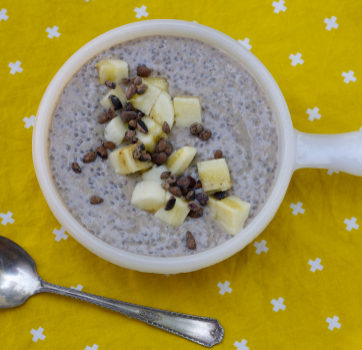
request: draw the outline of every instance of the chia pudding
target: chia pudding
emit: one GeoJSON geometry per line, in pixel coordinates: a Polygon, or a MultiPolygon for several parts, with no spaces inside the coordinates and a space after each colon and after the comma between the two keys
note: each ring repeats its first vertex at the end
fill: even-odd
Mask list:
{"type": "Polygon", "coordinates": [[[109,161],[98,158],[91,164],[82,164],[83,155],[99,147],[103,139],[105,125],[97,122],[103,109],[99,102],[110,89],[98,83],[98,72],[94,65],[105,59],[122,59],[130,65],[130,77],[136,76],[136,66],[143,64],[152,69],[151,76],[167,77],[171,96],[197,96],[201,97],[203,125],[212,131],[212,136],[206,143],[191,135],[188,127],[173,127],[168,139],[174,150],[186,145],[197,148],[197,155],[185,173],[198,179],[196,163],[214,158],[214,152],[221,149],[229,168],[232,182],[230,193],[251,204],[250,213],[245,226],[254,220],[266,201],[272,189],[278,162],[278,136],[276,119],[266,95],[250,72],[235,59],[220,49],[194,39],[169,36],[148,36],[122,43],[102,52],[85,64],[66,86],[57,105],[49,132],[49,151],[50,167],[55,185],[62,199],[75,219],[94,235],[108,244],[132,253],[155,256],[167,257],[194,254],[219,245],[232,238],[211,216],[208,207],[204,206],[204,215],[199,219],[187,218],[181,227],[172,227],[156,219],[152,214],[131,206],[132,193],[137,183],[142,181],[139,173],[124,176],[116,174],[109,161]],[[186,242],[186,231],[191,231],[197,243],[197,250],[188,250],[186,242]],[[104,201],[101,205],[92,205],[88,199],[94,195],[102,197],[104,201]],[[79,175],[71,170],[72,162],[78,162],[83,170],[79,175]]]}

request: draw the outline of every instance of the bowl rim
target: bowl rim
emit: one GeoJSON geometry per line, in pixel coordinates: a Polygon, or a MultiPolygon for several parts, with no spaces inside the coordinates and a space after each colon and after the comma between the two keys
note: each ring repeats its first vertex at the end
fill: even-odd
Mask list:
{"type": "Polygon", "coordinates": [[[189,272],[201,269],[213,265],[226,259],[238,252],[251,242],[260,234],[273,218],[283,199],[289,184],[294,169],[295,147],[292,122],[286,102],[281,91],[271,74],[256,56],[235,40],[225,34],[214,29],[200,24],[179,20],[149,20],[124,25],[109,31],[88,42],[70,57],[59,70],[49,84],[43,96],[38,109],[33,132],[33,142],[32,146],[33,160],[37,178],[45,199],[54,215],[70,235],[86,248],[98,256],[106,260],[122,267],[143,272],[170,274],[189,272]],[[235,58],[252,73],[269,99],[277,119],[279,132],[279,162],[272,192],[257,216],[241,233],[220,245],[202,252],[185,256],[175,257],[156,257],[134,254],[112,246],[104,242],[85,229],[71,214],[61,199],[53,183],[48,158],[48,131],[53,114],[61,93],[70,80],[81,68],[86,62],[105,49],[122,42],[140,37],[150,35],[172,35],[194,38],[210,44],[219,48],[235,58]]]}

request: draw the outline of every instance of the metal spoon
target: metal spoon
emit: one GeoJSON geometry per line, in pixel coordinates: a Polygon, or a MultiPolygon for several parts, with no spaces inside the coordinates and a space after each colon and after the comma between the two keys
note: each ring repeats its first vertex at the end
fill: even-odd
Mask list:
{"type": "Polygon", "coordinates": [[[43,281],[37,274],[35,263],[28,253],[18,245],[5,237],[0,236],[0,308],[9,308],[21,305],[32,295],[44,292],[49,292],[79,299],[94,304],[101,306],[134,318],[207,347],[211,347],[221,342],[225,331],[216,319],[189,315],[132,304],[102,297],[55,285],[43,281]]]}

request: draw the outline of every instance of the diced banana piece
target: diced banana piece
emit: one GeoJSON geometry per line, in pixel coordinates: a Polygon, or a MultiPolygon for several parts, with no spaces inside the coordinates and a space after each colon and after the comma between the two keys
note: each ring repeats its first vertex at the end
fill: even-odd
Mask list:
{"type": "Polygon", "coordinates": [[[199,177],[202,184],[203,190],[208,193],[214,193],[220,191],[225,191],[231,188],[232,184],[228,167],[226,162],[224,158],[219,158],[221,159],[216,159],[197,163],[199,177]]]}
{"type": "Polygon", "coordinates": [[[141,95],[135,94],[130,101],[132,103],[133,107],[142,111],[145,115],[149,115],[152,108],[162,90],[155,86],[151,84],[146,84],[148,87],[145,93],[141,95]]]}
{"type": "Polygon", "coordinates": [[[173,101],[174,105],[175,117],[175,124],[178,126],[189,126],[195,123],[202,123],[201,105],[201,101],[199,97],[191,96],[192,97],[184,96],[186,97],[174,97],[173,101]]]}
{"type": "Polygon", "coordinates": [[[247,218],[249,214],[251,205],[248,203],[243,201],[236,196],[231,196],[221,200],[218,200],[213,197],[209,197],[208,205],[210,209],[211,214],[216,220],[229,234],[234,235],[238,234],[242,229],[247,218]]]}
{"type": "Polygon", "coordinates": [[[159,166],[155,165],[154,166],[151,170],[150,170],[142,174],[142,180],[145,181],[154,181],[159,183],[159,184],[163,182],[160,177],[162,173],[168,171],[167,167],[164,165],[159,166]]]}
{"type": "Polygon", "coordinates": [[[138,138],[139,142],[143,143],[145,146],[146,150],[152,153],[155,151],[156,143],[156,141],[154,137],[152,132],[156,127],[156,123],[149,117],[143,117],[142,120],[146,125],[148,129],[148,133],[146,134],[142,133],[138,130],[136,130],[136,136],[134,137],[138,138]]]}
{"type": "Polygon", "coordinates": [[[210,215],[214,218],[216,219],[217,213],[217,209],[216,205],[219,200],[218,200],[213,196],[209,196],[209,200],[207,202],[207,206],[209,207],[210,211],[210,215]]]}
{"type": "Polygon", "coordinates": [[[135,137],[138,138],[138,141],[144,144],[147,151],[151,152],[152,154],[155,150],[156,144],[160,138],[164,137],[166,139],[168,138],[167,134],[166,134],[162,131],[162,127],[149,117],[143,117],[142,120],[146,125],[148,129],[148,133],[146,134],[142,133],[138,130],[137,129],[135,137]]]}
{"type": "Polygon", "coordinates": [[[175,152],[170,155],[166,163],[167,168],[171,171],[172,175],[176,175],[178,176],[183,174],[190,164],[195,156],[197,151],[195,147],[193,147],[186,146],[179,149],[175,152]]]}
{"type": "MultiPolygon", "coordinates": [[[[174,208],[166,212],[164,208],[159,209],[156,213],[155,217],[160,220],[172,226],[177,227],[182,225],[186,218],[190,210],[188,207],[188,205],[187,201],[182,198],[176,198],[176,202],[174,208]]],[[[167,193],[166,196],[166,202],[171,197],[171,193],[167,193]]]]}
{"type": "Polygon", "coordinates": [[[162,77],[144,77],[142,81],[146,84],[146,85],[151,84],[155,86],[164,91],[169,92],[169,83],[168,83],[166,78],[162,77]]]}
{"type": "Polygon", "coordinates": [[[170,127],[171,128],[172,128],[174,121],[174,109],[170,94],[164,91],[162,91],[158,97],[150,113],[150,117],[159,124],[162,125],[166,121],[170,127]]]}
{"type": "Polygon", "coordinates": [[[127,124],[123,123],[120,117],[115,117],[109,122],[105,128],[104,135],[105,140],[113,142],[116,146],[119,146],[123,141],[125,136],[125,132],[129,129],[128,128],[127,124]]]}
{"type": "Polygon", "coordinates": [[[134,206],[146,211],[154,212],[165,206],[166,202],[166,191],[161,187],[159,182],[151,181],[144,181],[137,184],[133,192],[131,203],[134,206]]]}
{"type": "Polygon", "coordinates": [[[153,162],[142,162],[137,159],[134,159],[133,156],[134,150],[137,144],[131,144],[131,145],[121,148],[114,150],[108,157],[113,168],[119,174],[124,175],[136,172],[142,170],[146,170],[152,167],[153,162]]]}
{"type": "Polygon", "coordinates": [[[156,124],[156,125],[152,131],[153,135],[157,143],[161,138],[163,138],[168,139],[168,135],[162,130],[162,126],[157,123],[156,124]]]}
{"type": "Polygon", "coordinates": [[[94,66],[98,69],[99,81],[100,86],[107,81],[112,81],[118,84],[121,83],[123,78],[129,78],[129,69],[128,65],[125,61],[116,59],[111,59],[109,60],[104,60],[99,62],[94,66]]]}
{"type": "Polygon", "coordinates": [[[154,154],[156,146],[156,142],[152,134],[148,133],[149,134],[144,134],[137,130],[136,133],[135,137],[138,138],[138,141],[144,144],[147,151],[154,154]]]}
{"type": "Polygon", "coordinates": [[[111,89],[104,97],[100,102],[100,103],[104,109],[108,110],[110,108],[109,107],[113,106],[112,102],[111,101],[108,97],[111,95],[113,95],[117,96],[120,100],[122,104],[123,108],[125,106],[126,102],[126,95],[124,89],[119,85],[117,85],[115,89],[111,89]]]}

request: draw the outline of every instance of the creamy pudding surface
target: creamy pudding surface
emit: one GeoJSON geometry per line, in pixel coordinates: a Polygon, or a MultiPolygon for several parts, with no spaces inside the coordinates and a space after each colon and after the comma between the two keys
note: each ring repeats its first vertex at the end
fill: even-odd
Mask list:
{"type": "Polygon", "coordinates": [[[137,65],[144,65],[153,70],[150,76],[167,77],[171,96],[197,96],[201,97],[203,126],[212,131],[212,137],[206,142],[190,134],[190,127],[173,127],[168,140],[175,150],[187,145],[197,148],[197,155],[185,173],[198,179],[196,163],[200,161],[214,159],[214,151],[221,149],[229,168],[232,182],[230,193],[251,204],[250,214],[245,226],[255,219],[271,192],[278,163],[278,135],[276,119],[269,101],[254,77],[238,61],[219,49],[194,39],[169,36],[152,36],[135,39],[112,47],[93,58],[75,75],[64,90],[56,108],[49,132],[49,151],[50,167],[57,190],[70,212],[87,230],[106,243],[132,253],[165,257],[194,254],[216,246],[232,238],[212,217],[207,206],[203,207],[204,215],[197,219],[188,217],[181,227],[172,227],[156,219],[155,215],[131,206],[132,193],[137,183],[142,181],[139,173],[124,176],[116,174],[109,161],[98,157],[94,163],[84,164],[82,160],[85,154],[96,149],[104,138],[105,124],[98,124],[98,117],[104,111],[99,102],[110,89],[98,83],[98,72],[94,65],[103,59],[121,59],[127,62],[130,68],[130,78],[136,76],[137,65]],[[186,231],[191,231],[198,245],[193,252],[186,247],[186,231]],[[90,197],[94,195],[102,197],[105,201],[99,205],[91,205],[90,197]],[[78,162],[82,170],[81,174],[74,173],[71,168],[72,162],[78,162]]]}

